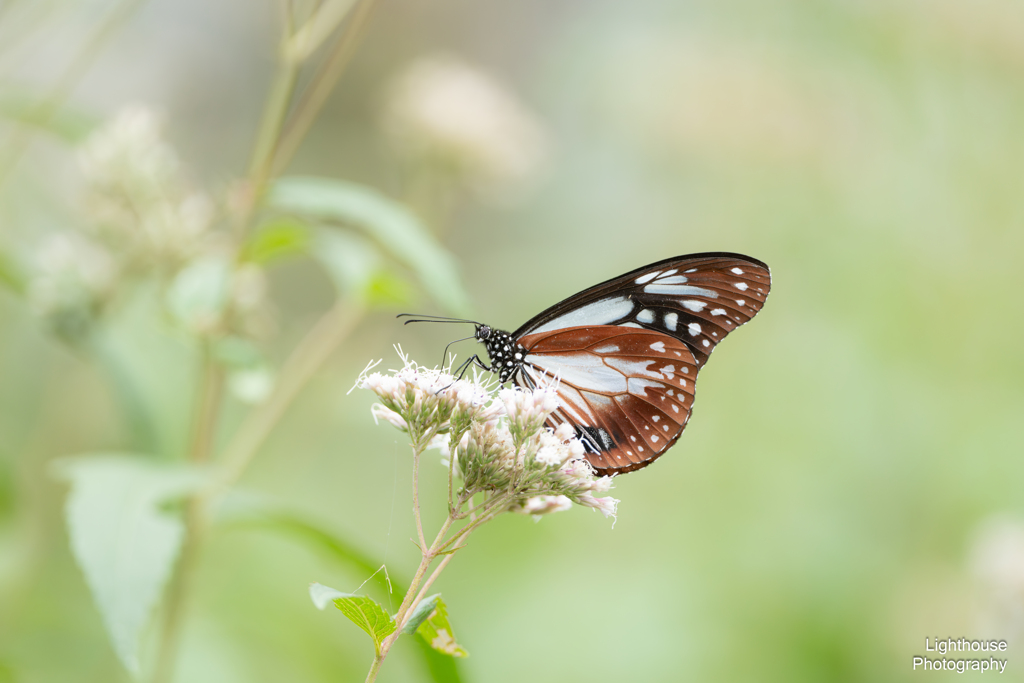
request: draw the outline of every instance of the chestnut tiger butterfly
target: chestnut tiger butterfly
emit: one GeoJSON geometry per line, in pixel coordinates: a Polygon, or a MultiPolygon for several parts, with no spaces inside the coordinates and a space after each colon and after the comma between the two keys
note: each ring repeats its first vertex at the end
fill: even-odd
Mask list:
{"type": "Polygon", "coordinates": [[[408,322],[462,322],[477,325],[473,338],[485,344],[490,366],[474,354],[459,368],[462,373],[472,363],[498,375],[499,380],[530,389],[556,380],[561,406],[547,420],[551,428],[567,421],[585,446],[587,459],[601,476],[623,473],[645,468],[672,446],[685,428],[692,412],[696,377],[714,349],[730,332],[752,319],[762,309],[772,284],[768,265],[745,255],[723,252],[708,252],[675,257],[650,264],[582,291],[546,309],[511,333],[469,320],[424,316],[408,322]]]}

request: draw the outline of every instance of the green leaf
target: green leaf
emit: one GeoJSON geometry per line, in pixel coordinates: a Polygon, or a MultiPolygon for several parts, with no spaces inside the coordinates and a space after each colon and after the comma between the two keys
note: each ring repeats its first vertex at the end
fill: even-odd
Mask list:
{"type": "Polygon", "coordinates": [[[461,683],[463,679],[460,673],[460,660],[442,653],[432,648],[424,639],[417,637],[408,641],[414,645],[426,667],[430,679],[436,683],[461,683]]]}
{"type": "Polygon", "coordinates": [[[97,328],[84,342],[92,353],[98,365],[105,373],[130,438],[130,446],[134,451],[151,453],[160,452],[159,438],[148,396],[135,373],[133,372],[126,353],[105,328],[97,328]]]}
{"type": "Polygon", "coordinates": [[[99,122],[97,118],[67,105],[53,107],[37,96],[26,92],[7,90],[0,94],[0,117],[43,130],[70,144],[76,144],[84,140],[99,122]]]}
{"type": "MultiPolygon", "coordinates": [[[[389,584],[385,573],[378,571],[382,563],[372,558],[338,533],[305,518],[262,495],[235,490],[223,498],[214,509],[215,522],[230,528],[252,528],[272,531],[306,544],[344,567],[361,580],[369,575],[384,590],[400,596],[406,592],[406,586],[392,577],[389,584]]],[[[461,683],[461,678],[454,658],[440,654],[420,639],[415,638],[416,651],[434,683],[461,683]]],[[[334,590],[315,583],[317,592],[334,590]]],[[[312,585],[311,598],[317,604],[312,585]]],[[[324,605],[339,596],[328,597],[324,605]]]]}
{"type": "Polygon", "coordinates": [[[300,541],[321,552],[351,571],[354,576],[365,578],[374,574],[373,579],[385,591],[392,590],[399,595],[405,594],[404,588],[392,581],[390,588],[385,574],[378,571],[382,563],[375,560],[337,533],[302,517],[293,511],[263,495],[239,491],[234,491],[220,501],[214,512],[216,522],[221,525],[261,528],[279,533],[300,541]]]}
{"type": "Polygon", "coordinates": [[[316,608],[322,611],[337,598],[349,595],[342,592],[324,585],[315,582],[310,585],[309,589],[310,597],[316,608]]]}
{"type": "Polygon", "coordinates": [[[412,292],[408,283],[395,274],[384,269],[381,256],[377,247],[359,235],[325,228],[318,233],[313,245],[312,254],[323,266],[339,292],[351,294],[373,306],[389,305],[407,303],[412,300],[412,292]]]}
{"type": "Polygon", "coordinates": [[[286,177],[277,181],[271,189],[268,199],[270,205],[280,210],[318,218],[362,229],[396,258],[414,271],[428,293],[437,301],[455,314],[465,315],[468,308],[467,296],[458,276],[455,260],[434,238],[416,216],[401,204],[366,186],[338,180],[318,177],[286,177]]]}
{"type": "Polygon", "coordinates": [[[374,245],[358,235],[329,229],[321,229],[317,233],[312,246],[312,254],[321,264],[339,292],[352,293],[365,298],[375,273],[380,269],[382,260],[379,251],[374,245]]]}
{"type": "Polygon", "coordinates": [[[439,595],[431,597],[436,597],[436,603],[434,609],[416,631],[434,650],[453,657],[468,657],[467,651],[455,641],[453,632],[449,622],[445,604],[439,595]]]}
{"type": "Polygon", "coordinates": [[[311,241],[309,227],[303,223],[287,218],[282,218],[260,227],[242,250],[241,256],[243,260],[251,262],[264,266],[307,252],[311,241]]]}
{"type": "Polygon", "coordinates": [[[348,618],[371,637],[378,655],[383,640],[397,629],[395,621],[377,602],[366,596],[342,593],[320,584],[315,583],[310,586],[310,596],[314,603],[319,609],[323,609],[328,602],[333,602],[338,609],[348,618]]]}
{"type": "Polygon", "coordinates": [[[408,634],[412,634],[416,632],[419,627],[434,611],[440,599],[440,593],[423,598],[415,608],[403,628],[403,633],[408,634]]]}
{"type": "Polygon", "coordinates": [[[207,480],[202,471],[182,466],[160,465],[142,460],[146,456],[98,455],[62,459],[54,465],[55,474],[71,482],[71,490],[66,503],[66,516],[72,552],[85,577],[110,635],[115,651],[126,668],[136,676],[139,671],[138,653],[140,636],[170,576],[184,536],[184,525],[180,518],[167,514],[166,505],[197,490],[207,480]]]}

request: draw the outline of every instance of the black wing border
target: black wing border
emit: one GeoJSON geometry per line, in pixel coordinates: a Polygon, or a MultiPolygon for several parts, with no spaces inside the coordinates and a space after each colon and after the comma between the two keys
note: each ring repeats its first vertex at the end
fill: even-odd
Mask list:
{"type": "Polygon", "coordinates": [[[645,265],[602,282],[569,296],[539,313],[518,328],[512,335],[517,340],[530,333],[533,329],[574,309],[598,299],[609,289],[616,289],[615,285],[627,280],[631,281],[641,274],[652,270],[673,267],[681,268],[686,262],[714,258],[727,258],[745,261],[771,272],[769,266],[758,259],[742,254],[730,252],[703,252],[672,257],[645,265]]]}

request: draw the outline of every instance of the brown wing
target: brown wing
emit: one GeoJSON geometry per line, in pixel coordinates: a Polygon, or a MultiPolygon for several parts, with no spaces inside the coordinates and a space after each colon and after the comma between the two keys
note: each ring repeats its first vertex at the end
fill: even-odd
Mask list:
{"type": "Polygon", "coordinates": [[[515,381],[530,389],[558,378],[562,407],[549,418],[549,425],[554,427],[563,422],[573,425],[586,446],[588,461],[603,475],[628,472],[645,467],[667,450],[680,436],[691,414],[698,363],[688,346],[676,338],[657,331],[619,326],[580,326],[528,335],[518,340],[527,350],[521,372],[515,381]]]}

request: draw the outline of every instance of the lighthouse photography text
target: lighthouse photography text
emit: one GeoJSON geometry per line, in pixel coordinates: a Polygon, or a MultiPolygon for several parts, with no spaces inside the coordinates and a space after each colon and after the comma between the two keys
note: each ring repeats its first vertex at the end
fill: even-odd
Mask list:
{"type": "Polygon", "coordinates": [[[1004,673],[1008,660],[996,658],[993,654],[1006,652],[1008,643],[1004,640],[973,640],[962,637],[958,639],[947,638],[935,640],[925,637],[925,651],[939,653],[934,658],[924,655],[913,655],[913,670],[934,671],[955,671],[962,673],[969,671],[991,671],[1004,673]],[[987,658],[965,658],[947,657],[945,655],[958,652],[991,653],[987,658]]]}

